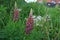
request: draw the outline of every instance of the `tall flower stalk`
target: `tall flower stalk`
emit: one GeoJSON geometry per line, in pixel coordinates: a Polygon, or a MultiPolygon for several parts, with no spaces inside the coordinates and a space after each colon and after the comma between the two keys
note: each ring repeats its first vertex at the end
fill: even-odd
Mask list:
{"type": "Polygon", "coordinates": [[[32,8],[31,8],[29,16],[26,21],[26,34],[30,34],[30,32],[33,28],[33,25],[34,21],[32,15],[33,17],[32,12],[32,8]]]}
{"type": "Polygon", "coordinates": [[[18,20],[19,11],[17,7],[17,3],[15,2],[14,14],[14,16],[13,20],[16,21],[18,20]]]}

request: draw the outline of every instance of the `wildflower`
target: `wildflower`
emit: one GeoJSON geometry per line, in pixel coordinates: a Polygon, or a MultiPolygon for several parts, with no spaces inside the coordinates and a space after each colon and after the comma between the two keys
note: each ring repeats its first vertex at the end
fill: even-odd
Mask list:
{"type": "Polygon", "coordinates": [[[34,23],[38,23],[37,22],[42,20],[42,17],[40,16],[38,16],[34,18],[34,23]]]}
{"type": "Polygon", "coordinates": [[[34,21],[32,15],[32,8],[30,11],[29,18],[27,18],[26,23],[26,34],[29,34],[32,29],[33,29],[33,25],[34,21]]]}
{"type": "MultiPolygon", "coordinates": [[[[36,17],[34,14],[32,17],[34,19],[34,23],[35,23],[36,17]]],[[[27,20],[27,18],[24,19],[27,20]]]]}
{"type": "Polygon", "coordinates": [[[33,15],[32,17],[35,19],[37,17],[33,15]]]}
{"type": "MultiPolygon", "coordinates": [[[[39,15],[40,16],[37,16],[33,15],[32,17],[34,20],[34,25],[35,23],[37,27],[38,26],[41,24],[39,22],[41,21],[43,17],[39,15]]],[[[24,19],[27,20],[27,18],[24,19]]]]}
{"type": "Polygon", "coordinates": [[[18,10],[16,2],[15,3],[14,15],[14,21],[17,21],[18,19],[18,17],[19,13],[18,15],[19,11],[20,10],[18,10]]]}
{"type": "Polygon", "coordinates": [[[18,11],[22,11],[22,9],[18,9],[18,11]]]}
{"type": "Polygon", "coordinates": [[[48,14],[46,17],[46,21],[49,21],[50,20],[50,16],[48,14]]]}
{"type": "Polygon", "coordinates": [[[25,2],[29,3],[36,2],[38,0],[25,0],[25,2]]]}
{"type": "Polygon", "coordinates": [[[41,20],[43,18],[41,16],[37,16],[37,20],[41,20]]]}
{"type": "Polygon", "coordinates": [[[35,19],[36,26],[39,26],[40,24],[40,20],[41,22],[42,18],[41,16],[37,16],[36,21],[35,19]]]}

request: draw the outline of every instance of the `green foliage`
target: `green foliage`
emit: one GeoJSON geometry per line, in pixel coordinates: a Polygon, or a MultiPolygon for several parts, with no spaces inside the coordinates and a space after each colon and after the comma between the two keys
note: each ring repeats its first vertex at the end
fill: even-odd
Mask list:
{"type": "Polygon", "coordinates": [[[25,3],[23,0],[21,1],[21,0],[0,0],[0,4],[1,6],[0,6],[0,38],[1,40],[60,40],[60,11],[59,8],[50,8],[45,6],[45,5],[42,4],[38,4],[38,3],[29,3],[29,4],[25,3]],[[34,24],[33,30],[31,31],[31,34],[27,35],[25,34],[25,29],[26,29],[26,21],[25,18],[28,18],[31,7],[33,9],[33,15],[36,15],[36,16],[41,15],[44,19],[41,21],[37,22],[41,25],[37,26],[34,24]],[[18,8],[21,8],[23,10],[19,12],[19,20],[15,22],[12,19],[13,19],[14,2],[17,1],[17,4],[18,4],[18,8]],[[45,19],[46,14],[48,14],[50,16],[51,20],[47,22],[44,21],[45,19]],[[3,2],[3,3],[2,2],[3,2]],[[41,26],[42,25],[42,26],[41,26]]]}

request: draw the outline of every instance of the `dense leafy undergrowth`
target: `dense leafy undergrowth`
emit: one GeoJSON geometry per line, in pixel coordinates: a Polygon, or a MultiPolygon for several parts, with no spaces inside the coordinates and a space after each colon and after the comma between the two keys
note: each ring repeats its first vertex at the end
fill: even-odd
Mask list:
{"type": "Polygon", "coordinates": [[[14,7],[12,6],[11,7],[10,6],[4,6],[4,5],[2,5],[0,6],[0,40],[60,40],[60,11],[58,7],[54,7],[54,8],[47,7],[45,5],[39,4],[38,3],[25,4],[22,6],[21,7],[19,6],[19,8],[21,8],[23,10],[19,12],[19,20],[15,22],[13,21],[13,10],[14,10],[14,7]],[[37,25],[34,23],[33,29],[30,34],[27,35],[25,34],[25,29],[26,29],[26,19],[25,18],[28,18],[29,12],[31,8],[33,9],[33,15],[35,15],[35,16],[39,16],[39,15],[42,16],[44,20],[42,20],[38,22],[39,23],[39,25],[37,25]],[[45,20],[45,18],[47,15],[50,16],[50,20],[46,22],[44,21],[45,20]],[[10,9],[8,7],[10,7],[10,9]],[[8,11],[9,10],[9,11],[8,11]]]}

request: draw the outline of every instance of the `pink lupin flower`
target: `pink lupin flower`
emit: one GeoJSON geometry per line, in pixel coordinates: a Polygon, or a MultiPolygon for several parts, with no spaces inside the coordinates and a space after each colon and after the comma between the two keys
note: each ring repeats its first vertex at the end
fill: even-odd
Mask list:
{"type": "Polygon", "coordinates": [[[16,2],[15,3],[14,14],[14,19],[12,20],[17,21],[18,19],[18,17],[19,13],[18,15],[19,11],[20,10],[18,10],[16,2]]]}
{"type": "Polygon", "coordinates": [[[26,34],[29,34],[32,29],[33,29],[33,25],[34,21],[32,15],[32,8],[30,11],[29,18],[27,18],[26,23],[26,34]]]}

